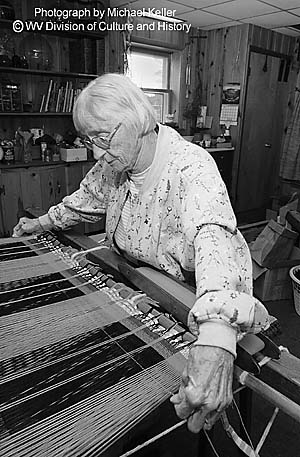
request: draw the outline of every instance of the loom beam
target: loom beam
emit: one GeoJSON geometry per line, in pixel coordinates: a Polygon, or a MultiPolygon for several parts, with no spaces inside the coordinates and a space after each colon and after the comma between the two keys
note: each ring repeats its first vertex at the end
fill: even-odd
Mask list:
{"type": "MultiPolygon", "coordinates": [[[[182,284],[179,288],[178,282],[163,274],[151,268],[145,267],[133,268],[131,265],[124,263],[124,259],[114,252],[110,250],[103,250],[90,255],[91,260],[106,268],[112,273],[117,275],[123,282],[134,284],[137,289],[141,289],[146,293],[159,302],[160,306],[168,313],[173,315],[185,325],[187,321],[187,316],[190,309],[194,302],[193,288],[184,288],[184,298],[182,294],[182,284]],[[174,298],[174,293],[178,296],[174,298]]],[[[295,420],[300,421],[300,360],[287,352],[283,352],[278,360],[272,360],[263,367],[258,378],[251,376],[245,384],[250,389],[260,394],[267,400],[276,405],[276,396],[279,402],[277,406],[292,416],[295,420]]],[[[76,247],[80,246],[84,249],[94,247],[96,243],[92,240],[85,237],[69,232],[63,235],[64,240],[76,247]]],[[[258,362],[265,356],[260,352],[256,354],[258,362]]],[[[241,368],[236,367],[236,377],[238,380],[241,368]]],[[[275,349],[273,347],[273,357],[277,357],[275,349]]]]}

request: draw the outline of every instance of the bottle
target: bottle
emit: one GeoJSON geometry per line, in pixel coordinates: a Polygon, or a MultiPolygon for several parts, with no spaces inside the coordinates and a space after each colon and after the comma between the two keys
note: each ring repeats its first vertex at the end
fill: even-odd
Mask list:
{"type": "Polygon", "coordinates": [[[32,162],[32,156],[30,148],[30,145],[26,145],[24,149],[24,153],[23,157],[24,163],[28,163],[32,162]]]}
{"type": "Polygon", "coordinates": [[[4,140],[2,143],[2,146],[4,154],[3,161],[8,165],[9,165],[13,164],[15,160],[14,151],[14,147],[13,142],[8,140],[4,140]]]}
{"type": "Polygon", "coordinates": [[[51,160],[51,152],[49,148],[48,147],[45,151],[45,160],[46,162],[50,162],[51,160]]]}
{"type": "Polygon", "coordinates": [[[45,152],[47,148],[47,143],[43,142],[41,144],[41,160],[44,161],[45,161],[45,152]]]}
{"type": "Polygon", "coordinates": [[[53,151],[52,160],[54,162],[60,161],[60,155],[58,151],[54,152],[53,151]]]}

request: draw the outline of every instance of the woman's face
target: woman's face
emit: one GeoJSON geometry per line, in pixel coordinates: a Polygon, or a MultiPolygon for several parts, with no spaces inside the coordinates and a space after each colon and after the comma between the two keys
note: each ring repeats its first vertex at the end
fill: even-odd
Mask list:
{"type": "Polygon", "coordinates": [[[131,132],[125,125],[121,123],[117,130],[110,139],[110,135],[114,130],[118,124],[114,122],[107,122],[101,124],[101,131],[89,133],[89,138],[94,140],[93,148],[93,152],[95,160],[99,160],[101,157],[116,171],[120,172],[132,170],[136,162],[141,146],[141,140],[133,129],[131,132]],[[108,140],[109,147],[98,147],[102,144],[96,139],[100,137],[109,139],[108,140]]]}

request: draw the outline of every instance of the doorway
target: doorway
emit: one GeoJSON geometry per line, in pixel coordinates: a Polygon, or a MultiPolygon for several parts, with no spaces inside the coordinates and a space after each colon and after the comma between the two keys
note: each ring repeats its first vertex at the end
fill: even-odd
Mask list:
{"type": "Polygon", "coordinates": [[[250,222],[261,220],[265,218],[265,211],[270,205],[271,198],[275,191],[278,180],[279,163],[288,96],[288,81],[290,61],[288,57],[273,53],[269,53],[265,50],[256,50],[250,49],[243,126],[239,164],[236,201],[236,211],[239,221],[250,222]]]}

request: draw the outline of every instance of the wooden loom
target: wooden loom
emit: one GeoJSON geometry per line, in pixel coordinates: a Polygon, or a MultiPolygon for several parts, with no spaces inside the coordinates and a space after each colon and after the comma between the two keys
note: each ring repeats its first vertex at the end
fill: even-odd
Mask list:
{"type": "MultiPolygon", "coordinates": [[[[193,338],[188,331],[168,314],[164,314],[151,297],[136,292],[125,285],[119,266],[120,259],[108,249],[93,254],[92,263],[83,258],[77,257],[69,246],[86,249],[96,246],[94,241],[82,236],[62,235],[62,243],[50,233],[37,237],[2,240],[0,244],[0,338],[1,350],[0,369],[1,395],[0,418],[0,454],[7,456],[98,456],[105,452],[119,436],[124,434],[178,389],[188,347],[193,338]],[[113,273],[113,279],[106,273],[113,273]],[[100,263],[100,268],[93,264],[100,263]]],[[[296,419],[300,421],[300,408],[295,401],[299,396],[299,380],[295,379],[295,361],[300,361],[285,353],[281,361],[270,361],[268,365],[272,373],[276,372],[286,383],[282,393],[264,385],[251,375],[243,376],[244,382],[296,419]],[[284,397],[293,390],[292,399],[284,397]]],[[[182,298],[176,305],[181,321],[187,307],[182,298]]],[[[170,291],[165,293],[158,287],[161,303],[167,302],[170,291]]]]}

